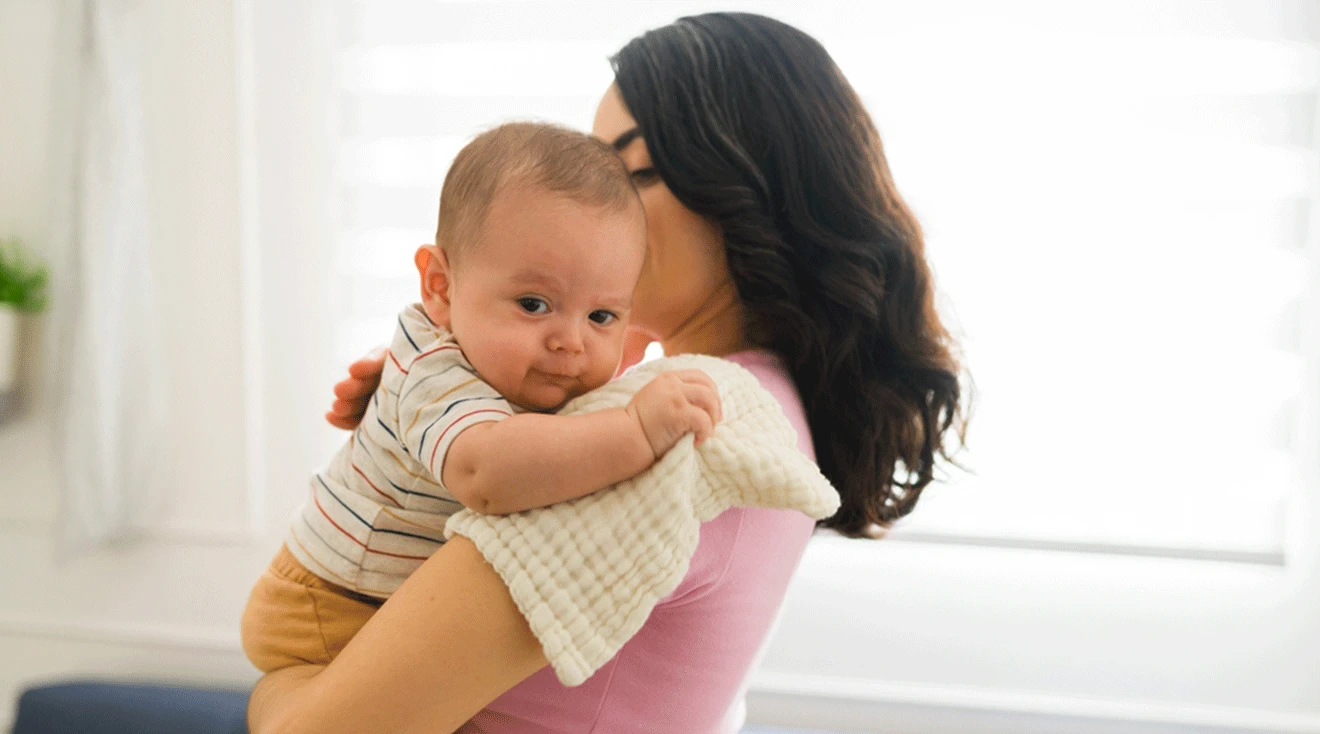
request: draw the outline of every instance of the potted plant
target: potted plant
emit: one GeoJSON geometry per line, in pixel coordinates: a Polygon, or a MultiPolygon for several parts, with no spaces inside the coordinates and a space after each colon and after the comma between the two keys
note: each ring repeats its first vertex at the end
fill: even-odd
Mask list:
{"type": "Polygon", "coordinates": [[[38,312],[46,306],[48,271],[43,265],[27,263],[20,242],[15,238],[0,240],[0,414],[6,413],[13,401],[16,386],[18,342],[18,316],[20,312],[38,312]]]}

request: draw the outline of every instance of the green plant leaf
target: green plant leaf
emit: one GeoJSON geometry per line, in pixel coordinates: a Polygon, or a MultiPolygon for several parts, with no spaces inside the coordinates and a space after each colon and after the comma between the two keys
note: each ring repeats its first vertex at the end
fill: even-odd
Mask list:
{"type": "Polygon", "coordinates": [[[0,304],[11,306],[22,311],[36,312],[44,309],[48,301],[47,289],[49,274],[45,265],[37,263],[30,263],[25,259],[22,244],[17,238],[7,238],[0,241],[0,304]]]}

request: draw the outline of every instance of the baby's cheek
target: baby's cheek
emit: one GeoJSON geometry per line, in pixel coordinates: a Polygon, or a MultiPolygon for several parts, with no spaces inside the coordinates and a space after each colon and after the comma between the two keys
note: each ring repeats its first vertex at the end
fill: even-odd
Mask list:
{"type": "Polygon", "coordinates": [[[520,364],[522,355],[509,340],[498,338],[498,332],[488,332],[475,339],[476,346],[470,349],[464,344],[464,351],[484,382],[490,385],[502,394],[506,395],[517,391],[521,386],[525,373],[520,364]]]}
{"type": "Polygon", "coordinates": [[[524,389],[529,378],[528,362],[525,355],[515,345],[511,345],[502,351],[499,360],[500,385],[496,386],[501,392],[519,392],[524,389]]]}
{"type": "Polygon", "coordinates": [[[616,355],[610,358],[600,360],[592,366],[588,379],[584,381],[588,390],[594,389],[607,383],[614,375],[617,370],[621,355],[616,355]]]}

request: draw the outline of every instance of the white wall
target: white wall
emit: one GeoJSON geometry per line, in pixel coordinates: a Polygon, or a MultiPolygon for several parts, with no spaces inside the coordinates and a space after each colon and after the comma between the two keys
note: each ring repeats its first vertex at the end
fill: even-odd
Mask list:
{"type": "MultiPolygon", "coordinates": [[[[248,683],[256,677],[237,647],[237,620],[248,589],[276,547],[279,536],[251,518],[263,516],[260,493],[249,494],[245,391],[241,238],[242,182],[238,152],[240,129],[234,4],[231,0],[145,0],[146,114],[153,264],[170,360],[171,441],[159,451],[173,476],[172,502],[145,543],[57,562],[51,530],[57,506],[57,475],[49,436],[51,363],[42,346],[51,326],[44,318],[25,322],[22,379],[26,405],[20,416],[0,426],[0,555],[9,560],[0,566],[0,727],[7,727],[16,693],[29,682],[82,675],[248,683]]],[[[60,4],[36,0],[6,0],[0,8],[0,235],[20,235],[38,254],[50,245],[52,167],[48,157],[54,126],[51,87],[57,59],[53,51],[60,4]]],[[[277,504],[277,513],[287,511],[288,500],[277,504]]]]}

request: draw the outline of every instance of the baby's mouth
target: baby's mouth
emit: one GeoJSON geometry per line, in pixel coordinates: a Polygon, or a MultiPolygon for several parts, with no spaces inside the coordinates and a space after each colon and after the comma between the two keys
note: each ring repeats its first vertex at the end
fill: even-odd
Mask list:
{"type": "Polygon", "coordinates": [[[543,377],[552,382],[559,383],[570,383],[576,381],[580,375],[573,373],[561,373],[544,370],[537,370],[543,377]]]}

